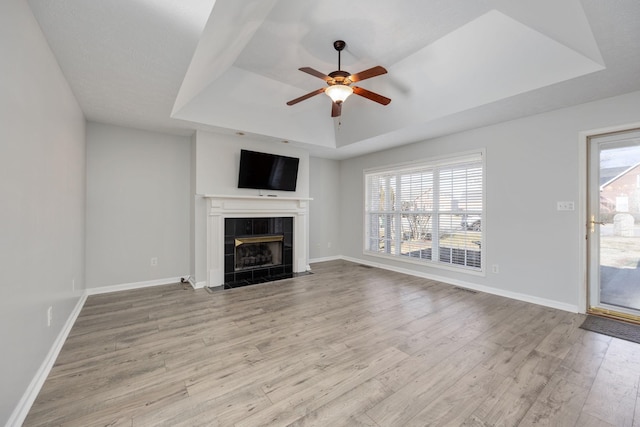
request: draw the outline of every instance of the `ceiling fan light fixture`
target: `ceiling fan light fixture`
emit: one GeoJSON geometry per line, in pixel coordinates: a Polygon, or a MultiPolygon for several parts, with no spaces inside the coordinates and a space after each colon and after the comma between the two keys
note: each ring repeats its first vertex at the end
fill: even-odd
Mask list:
{"type": "Polygon", "coordinates": [[[349,86],[341,84],[334,84],[325,89],[325,93],[331,98],[333,102],[337,103],[341,103],[348,98],[347,97],[353,93],[353,89],[349,86]]]}

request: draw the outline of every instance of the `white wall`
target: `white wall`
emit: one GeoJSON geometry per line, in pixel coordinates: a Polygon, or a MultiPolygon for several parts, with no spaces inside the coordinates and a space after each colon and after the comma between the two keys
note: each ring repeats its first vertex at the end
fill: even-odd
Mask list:
{"type": "Polygon", "coordinates": [[[309,239],[310,243],[309,251],[311,262],[341,255],[340,237],[340,163],[334,160],[310,157],[310,197],[314,199],[310,203],[309,215],[310,231],[309,239]]]}
{"type": "Polygon", "coordinates": [[[196,165],[195,178],[195,204],[194,233],[193,240],[195,248],[194,253],[194,264],[191,273],[196,283],[203,286],[207,281],[206,262],[206,202],[200,195],[232,195],[259,196],[259,190],[237,188],[240,156],[240,150],[244,149],[275,154],[296,157],[300,159],[296,192],[263,190],[263,194],[276,194],[282,197],[296,197],[305,198],[309,197],[309,156],[307,151],[284,143],[271,143],[254,139],[249,136],[215,134],[198,130],[193,148],[193,157],[196,165]]]}
{"type": "Polygon", "coordinates": [[[26,2],[21,0],[5,0],[0,3],[0,196],[3,205],[0,211],[0,355],[0,425],[4,425],[12,414],[20,412],[18,405],[41,366],[80,298],[84,284],[85,132],[83,115],[45,39],[26,2]],[[46,311],[50,305],[53,309],[53,323],[48,328],[46,311]]]}
{"type": "Polygon", "coordinates": [[[191,142],[189,138],[89,122],[87,126],[87,252],[86,265],[87,287],[90,288],[155,281],[187,276],[190,270],[191,190],[191,142]],[[152,257],[158,258],[158,266],[151,266],[150,261],[152,257]]]}
{"type": "Polygon", "coordinates": [[[583,166],[580,159],[579,132],[588,130],[637,122],[640,109],[640,91],[630,94],[525,118],[343,161],[340,166],[342,255],[409,270],[422,275],[438,276],[449,281],[465,283],[479,287],[486,286],[506,295],[511,294],[558,307],[576,311],[582,304],[582,284],[584,221],[580,211],[584,198],[581,188],[583,166]],[[486,232],[485,250],[487,266],[499,264],[499,274],[491,273],[491,269],[482,277],[363,255],[363,169],[471,150],[486,147],[486,217],[483,224],[486,232]],[[575,201],[578,209],[571,212],[556,211],[556,201],[575,201]]]}

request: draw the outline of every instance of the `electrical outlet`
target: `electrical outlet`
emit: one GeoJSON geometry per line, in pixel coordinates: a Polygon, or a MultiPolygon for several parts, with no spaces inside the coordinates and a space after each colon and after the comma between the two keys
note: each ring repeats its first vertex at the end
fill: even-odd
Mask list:
{"type": "Polygon", "coordinates": [[[331,242],[328,242],[327,245],[328,248],[331,248],[331,242]]]}
{"type": "Polygon", "coordinates": [[[47,326],[50,327],[52,323],[52,316],[53,318],[52,310],[52,306],[49,306],[47,310],[47,326]]]}
{"type": "Polygon", "coordinates": [[[150,261],[150,265],[153,266],[157,266],[158,264],[158,258],[156,257],[152,257],[150,261]]]}
{"type": "Polygon", "coordinates": [[[492,272],[496,274],[500,273],[499,272],[499,266],[498,264],[494,264],[493,266],[492,264],[492,272]]]}

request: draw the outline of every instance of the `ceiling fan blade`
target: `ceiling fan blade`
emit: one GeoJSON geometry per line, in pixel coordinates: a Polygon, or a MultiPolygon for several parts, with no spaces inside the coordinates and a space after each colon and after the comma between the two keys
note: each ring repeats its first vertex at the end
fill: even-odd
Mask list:
{"type": "Polygon", "coordinates": [[[388,105],[391,101],[391,99],[370,91],[359,87],[353,87],[353,92],[356,94],[376,102],[384,105],[388,105]]]}
{"type": "Polygon", "coordinates": [[[324,80],[328,82],[329,81],[333,79],[331,77],[312,68],[308,67],[301,67],[303,68],[299,68],[299,70],[324,80]]]}
{"type": "Polygon", "coordinates": [[[322,88],[315,91],[309,93],[300,97],[287,102],[286,104],[290,106],[300,102],[318,94],[323,93],[324,93],[325,89],[326,88],[322,88]]]}
{"type": "Polygon", "coordinates": [[[360,81],[380,75],[388,73],[384,67],[380,66],[375,66],[375,67],[368,69],[350,76],[349,79],[352,82],[356,82],[360,81]]]}
{"type": "Polygon", "coordinates": [[[334,102],[332,104],[332,108],[331,117],[339,117],[341,114],[341,107],[342,103],[338,103],[334,102]]]}

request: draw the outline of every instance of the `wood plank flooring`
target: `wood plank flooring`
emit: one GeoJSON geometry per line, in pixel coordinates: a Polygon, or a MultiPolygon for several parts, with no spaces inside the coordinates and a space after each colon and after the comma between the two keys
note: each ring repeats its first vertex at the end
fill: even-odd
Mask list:
{"type": "Polygon", "coordinates": [[[314,274],[272,283],[212,293],[188,289],[178,284],[89,297],[25,422],[25,426],[336,426],[539,426],[640,426],[640,345],[578,329],[584,316],[466,290],[429,280],[340,261],[313,264],[314,274]]]}

